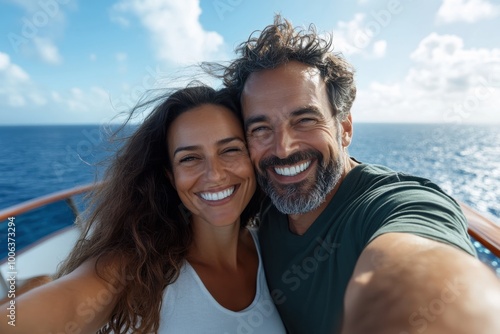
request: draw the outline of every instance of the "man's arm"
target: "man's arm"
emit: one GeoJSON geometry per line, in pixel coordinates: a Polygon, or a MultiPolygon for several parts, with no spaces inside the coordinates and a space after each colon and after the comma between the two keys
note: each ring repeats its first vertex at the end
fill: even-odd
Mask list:
{"type": "Polygon", "coordinates": [[[428,334],[496,334],[500,333],[500,281],[489,268],[473,257],[463,251],[448,245],[410,234],[400,233],[388,233],[375,238],[361,254],[347,289],[344,302],[345,308],[343,329],[342,334],[357,334],[361,333],[382,334],[392,333],[399,334],[423,333],[428,334]]]}

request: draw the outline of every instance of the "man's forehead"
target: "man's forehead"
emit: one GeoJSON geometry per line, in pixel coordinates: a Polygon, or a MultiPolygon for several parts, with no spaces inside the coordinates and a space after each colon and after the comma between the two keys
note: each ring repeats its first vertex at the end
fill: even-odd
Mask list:
{"type": "Polygon", "coordinates": [[[242,101],[243,113],[246,117],[249,112],[254,113],[259,111],[279,108],[280,109],[299,108],[305,105],[312,105],[320,103],[324,98],[326,91],[325,85],[321,77],[319,70],[313,67],[294,61],[276,68],[257,72],[251,74],[246,83],[242,95],[242,101]]]}
{"type": "Polygon", "coordinates": [[[277,81],[286,81],[284,82],[296,81],[296,83],[309,82],[317,84],[323,83],[319,69],[315,67],[296,61],[292,61],[284,64],[272,69],[266,69],[251,73],[247,79],[243,88],[242,95],[251,95],[256,89],[254,88],[263,88],[267,86],[272,86],[277,81]]]}

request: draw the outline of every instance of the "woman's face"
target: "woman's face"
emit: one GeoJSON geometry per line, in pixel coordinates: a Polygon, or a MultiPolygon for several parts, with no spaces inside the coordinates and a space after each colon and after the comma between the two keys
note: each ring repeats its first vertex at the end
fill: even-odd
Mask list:
{"type": "Polygon", "coordinates": [[[193,222],[202,221],[215,226],[225,226],[235,223],[253,195],[256,187],[254,172],[247,150],[244,134],[237,117],[228,109],[220,105],[204,104],[181,114],[170,126],[168,136],[168,152],[172,166],[172,173],[170,178],[182,202],[193,215],[193,222]]]}

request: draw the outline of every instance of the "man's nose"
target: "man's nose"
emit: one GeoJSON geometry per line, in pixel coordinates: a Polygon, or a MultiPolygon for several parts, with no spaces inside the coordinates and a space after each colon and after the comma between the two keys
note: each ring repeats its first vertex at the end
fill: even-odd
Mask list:
{"type": "Polygon", "coordinates": [[[275,132],[274,144],[274,148],[275,154],[278,158],[283,159],[287,157],[298,149],[298,146],[294,138],[289,129],[282,129],[275,132]]]}

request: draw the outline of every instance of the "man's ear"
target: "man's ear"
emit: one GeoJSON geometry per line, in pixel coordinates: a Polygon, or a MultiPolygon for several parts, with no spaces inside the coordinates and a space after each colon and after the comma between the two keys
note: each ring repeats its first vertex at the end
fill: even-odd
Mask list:
{"type": "Polygon", "coordinates": [[[353,134],[352,117],[350,112],[349,115],[342,121],[340,123],[342,131],[342,146],[344,147],[348,147],[351,143],[353,134]]]}

